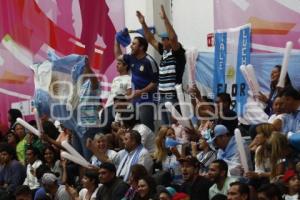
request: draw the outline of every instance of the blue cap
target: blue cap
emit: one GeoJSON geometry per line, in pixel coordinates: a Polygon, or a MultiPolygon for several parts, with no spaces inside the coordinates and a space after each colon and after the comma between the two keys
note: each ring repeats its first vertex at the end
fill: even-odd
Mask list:
{"type": "Polygon", "coordinates": [[[164,33],[159,34],[159,37],[163,39],[169,38],[169,36],[167,32],[162,32],[164,33]]]}
{"type": "Polygon", "coordinates": [[[229,132],[228,130],[224,125],[220,124],[218,125],[216,125],[214,129],[214,137],[212,139],[213,142],[216,138],[216,137],[220,136],[225,135],[229,132]]]}
{"type": "Polygon", "coordinates": [[[116,33],[116,36],[115,36],[117,40],[123,47],[127,47],[131,42],[131,39],[127,28],[124,28],[124,29],[116,33]]]}

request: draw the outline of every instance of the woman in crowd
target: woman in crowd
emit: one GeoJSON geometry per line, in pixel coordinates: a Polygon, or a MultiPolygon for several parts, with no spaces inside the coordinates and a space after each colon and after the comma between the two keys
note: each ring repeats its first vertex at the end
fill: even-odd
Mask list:
{"type": "Polygon", "coordinates": [[[129,182],[130,187],[127,191],[123,199],[121,200],[133,200],[137,193],[138,185],[138,180],[142,178],[148,176],[148,174],[147,170],[144,166],[139,164],[136,164],[131,167],[131,169],[129,179],[128,184],[129,182]]]}
{"type": "Polygon", "coordinates": [[[91,160],[90,160],[92,165],[97,166],[99,167],[103,160],[107,160],[113,161],[115,158],[117,154],[114,150],[108,149],[108,143],[107,136],[101,133],[99,133],[95,135],[93,141],[90,139],[87,140],[87,148],[91,150],[93,153],[94,154],[91,158],[91,160]],[[104,157],[106,158],[103,158],[104,157]]]}
{"type": "Polygon", "coordinates": [[[23,164],[25,164],[25,154],[26,144],[27,142],[25,136],[26,136],[25,129],[22,125],[18,124],[16,124],[14,128],[14,132],[15,132],[18,138],[19,142],[17,143],[16,150],[18,160],[23,164]]]}
{"type": "Polygon", "coordinates": [[[156,149],[154,153],[154,158],[159,165],[161,165],[162,170],[170,173],[173,179],[173,184],[181,184],[182,182],[182,176],[180,168],[180,164],[178,161],[181,155],[176,147],[171,147],[167,148],[165,144],[166,138],[167,137],[171,138],[174,140],[176,140],[175,134],[173,129],[169,127],[165,126],[162,126],[159,130],[156,139],[155,144],[156,142],[156,149]]]}
{"type": "Polygon", "coordinates": [[[207,141],[208,141],[211,139],[210,132],[207,130],[202,136],[199,140],[199,145],[195,142],[191,142],[192,154],[192,155],[198,159],[201,164],[201,167],[199,172],[200,174],[205,175],[208,171],[209,165],[210,165],[212,161],[216,160],[217,156],[216,151],[213,150],[210,146],[207,141]],[[201,151],[199,153],[198,151],[198,147],[201,151]]]}
{"type": "Polygon", "coordinates": [[[96,195],[98,191],[99,187],[99,181],[98,174],[94,172],[92,172],[87,171],[84,175],[81,182],[82,182],[83,189],[80,190],[79,195],[79,199],[82,200],[96,200],[96,195]]]}
{"type": "MultiPolygon", "coordinates": [[[[280,88],[277,88],[277,86],[279,79],[281,71],[281,65],[275,65],[271,73],[271,79],[270,88],[270,92],[268,97],[262,93],[258,96],[259,100],[266,104],[265,112],[269,115],[273,114],[272,106],[276,96],[277,96],[280,90],[280,88]]],[[[291,84],[289,76],[288,77],[288,73],[285,80],[285,87],[290,86],[291,84]]]]}
{"type": "Polygon", "coordinates": [[[138,185],[137,194],[134,199],[135,200],[154,200],[156,192],[156,184],[154,179],[150,176],[147,176],[140,179],[139,178],[138,185]]]}
{"type": "Polygon", "coordinates": [[[63,173],[61,164],[59,159],[57,159],[56,152],[54,148],[52,146],[48,145],[44,147],[43,154],[43,158],[44,164],[45,164],[50,168],[51,172],[55,174],[55,175],[61,179],[63,173]]]}
{"type": "Polygon", "coordinates": [[[75,188],[71,187],[72,186],[67,186],[67,190],[73,200],[96,200],[96,195],[98,191],[99,187],[99,181],[98,174],[94,172],[88,171],[86,171],[81,181],[82,185],[82,189],[78,193],[75,188]]]}
{"type": "Polygon", "coordinates": [[[252,185],[256,186],[258,189],[259,185],[260,185],[264,183],[268,183],[271,175],[270,153],[267,148],[267,141],[270,137],[272,133],[274,130],[273,126],[269,124],[262,124],[258,126],[257,125],[256,130],[257,134],[253,141],[250,145],[250,150],[254,152],[255,171],[250,171],[246,173],[246,177],[250,179],[252,183],[252,185]]]}

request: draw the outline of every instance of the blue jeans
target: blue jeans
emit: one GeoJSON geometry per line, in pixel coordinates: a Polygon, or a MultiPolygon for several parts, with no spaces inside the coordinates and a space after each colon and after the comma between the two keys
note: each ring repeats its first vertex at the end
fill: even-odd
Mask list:
{"type": "Polygon", "coordinates": [[[158,108],[163,110],[158,110],[158,116],[159,116],[158,120],[162,121],[161,122],[161,125],[170,125],[172,124],[172,120],[171,113],[168,111],[167,111],[165,106],[163,105],[167,102],[171,102],[173,105],[176,104],[175,107],[178,111],[179,113],[180,111],[180,109],[178,104],[178,100],[176,94],[160,94],[159,97],[159,104],[158,108]],[[161,116],[161,118],[159,117],[161,116]]]}

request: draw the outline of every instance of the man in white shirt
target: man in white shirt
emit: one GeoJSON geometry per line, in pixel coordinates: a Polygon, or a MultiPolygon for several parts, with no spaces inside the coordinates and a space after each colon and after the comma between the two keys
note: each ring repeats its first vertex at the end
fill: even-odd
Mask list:
{"type": "Polygon", "coordinates": [[[123,56],[119,56],[117,59],[117,70],[119,74],[119,76],[115,77],[112,82],[111,89],[106,103],[103,109],[104,110],[101,110],[99,114],[101,120],[102,130],[101,130],[103,133],[110,132],[111,126],[111,124],[115,119],[114,98],[119,95],[126,95],[131,88],[131,78],[129,74],[129,69],[128,64],[124,61],[123,56]]]}
{"type": "Polygon", "coordinates": [[[41,161],[37,159],[37,154],[39,153],[37,149],[33,147],[29,147],[26,151],[26,158],[27,162],[26,177],[24,182],[23,185],[27,185],[32,190],[38,189],[40,186],[40,185],[37,178],[36,179],[35,173],[36,169],[43,163],[41,161]]]}
{"type": "Polygon", "coordinates": [[[230,185],[231,183],[236,181],[237,180],[231,177],[227,177],[228,170],[228,166],[226,162],[223,160],[215,160],[210,164],[209,169],[208,175],[212,182],[213,180],[214,184],[214,185],[211,186],[209,190],[209,199],[212,199],[215,195],[220,194],[227,195],[228,189],[229,191],[230,185]]]}
{"type": "Polygon", "coordinates": [[[122,177],[125,182],[128,181],[130,169],[132,165],[136,164],[140,164],[144,166],[145,166],[149,173],[150,173],[152,169],[153,161],[147,149],[145,149],[141,143],[141,136],[138,132],[134,130],[131,130],[126,133],[125,132],[124,141],[124,149],[119,152],[118,153],[117,158],[114,162],[118,165],[117,170],[117,176],[122,177]]]}

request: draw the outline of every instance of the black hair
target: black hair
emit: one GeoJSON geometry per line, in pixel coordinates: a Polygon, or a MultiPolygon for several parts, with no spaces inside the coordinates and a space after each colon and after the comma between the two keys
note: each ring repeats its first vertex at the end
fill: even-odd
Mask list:
{"type": "Polygon", "coordinates": [[[136,144],[139,145],[141,144],[141,136],[139,132],[135,130],[131,130],[127,132],[129,133],[131,138],[135,140],[136,144]]]}
{"type": "Polygon", "coordinates": [[[100,164],[99,168],[101,169],[102,168],[110,171],[114,173],[116,173],[116,168],[114,164],[108,162],[104,162],[100,164]]]}
{"type": "Polygon", "coordinates": [[[213,197],[211,200],[227,200],[227,196],[222,194],[217,194],[214,196],[213,197]]]}
{"type": "Polygon", "coordinates": [[[40,158],[40,152],[37,148],[32,146],[31,144],[29,147],[28,145],[28,149],[27,147],[26,151],[31,150],[36,157],[37,155],[37,158],[40,158]]]}
{"type": "Polygon", "coordinates": [[[36,169],[35,174],[37,179],[40,180],[43,176],[45,173],[52,173],[51,170],[48,165],[44,164],[41,165],[36,169]]]}
{"type": "Polygon", "coordinates": [[[278,186],[274,184],[264,184],[266,185],[262,185],[257,191],[257,193],[264,193],[266,197],[267,196],[270,199],[275,199],[276,196],[278,200],[283,200],[281,192],[278,186]]]}
{"type": "Polygon", "coordinates": [[[236,181],[238,182],[234,182],[230,184],[231,188],[233,186],[238,186],[238,190],[240,194],[245,194],[249,195],[250,193],[249,186],[247,184],[243,183],[236,181]]]}
{"type": "Polygon", "coordinates": [[[17,118],[22,118],[23,117],[21,111],[17,109],[9,109],[9,111],[8,112],[11,118],[11,126],[15,123],[17,118]]]}
{"type": "Polygon", "coordinates": [[[133,39],[137,39],[139,42],[139,46],[143,46],[144,53],[145,52],[147,52],[148,47],[148,43],[146,39],[144,37],[140,37],[138,36],[133,39]]]}
{"type": "Polygon", "coordinates": [[[84,173],[84,177],[85,176],[91,180],[94,181],[94,185],[97,187],[99,183],[99,180],[98,173],[91,171],[87,171],[84,173]]]}
{"type": "Polygon", "coordinates": [[[220,93],[216,95],[218,96],[216,97],[218,97],[223,101],[221,102],[225,102],[229,103],[230,106],[232,102],[230,94],[226,93],[220,93]]]}
{"type": "Polygon", "coordinates": [[[8,144],[6,143],[1,143],[0,146],[0,154],[1,152],[5,152],[7,153],[13,158],[11,159],[16,159],[16,153],[15,148],[14,148],[8,144]]]}
{"type": "Polygon", "coordinates": [[[45,121],[42,125],[43,127],[43,129],[46,135],[47,135],[51,138],[55,140],[56,140],[59,134],[59,131],[58,130],[53,123],[49,121],[45,121]]]}
{"type": "Polygon", "coordinates": [[[225,171],[227,176],[228,169],[228,165],[225,161],[221,159],[216,159],[218,160],[214,160],[212,163],[218,164],[219,168],[221,171],[225,171]]]}
{"type": "Polygon", "coordinates": [[[300,100],[300,93],[295,89],[291,86],[286,88],[285,88],[281,95],[282,96],[287,97],[291,97],[296,100],[300,100]]]}
{"type": "Polygon", "coordinates": [[[23,194],[28,195],[32,195],[32,191],[30,189],[27,185],[21,185],[17,187],[14,193],[14,194],[16,197],[20,195],[25,195],[23,194]]]}
{"type": "Polygon", "coordinates": [[[147,176],[148,176],[148,172],[146,168],[143,165],[139,164],[135,164],[131,166],[130,171],[131,176],[133,180],[137,181],[141,178],[147,176]]]}

